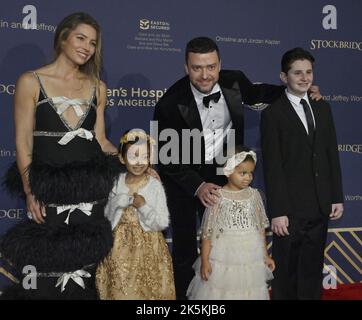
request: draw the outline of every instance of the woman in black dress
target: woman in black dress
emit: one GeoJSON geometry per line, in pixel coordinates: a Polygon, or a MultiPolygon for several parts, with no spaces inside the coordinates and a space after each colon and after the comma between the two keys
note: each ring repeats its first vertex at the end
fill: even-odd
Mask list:
{"type": "Polygon", "coordinates": [[[106,86],[99,78],[101,63],[101,35],[98,23],[86,13],[75,13],[63,19],[57,27],[54,40],[55,60],[50,64],[42,67],[35,71],[22,74],[17,81],[14,108],[16,136],[17,163],[7,173],[6,184],[10,191],[19,191],[25,194],[29,220],[13,227],[2,238],[0,249],[2,256],[16,271],[19,278],[27,275],[22,274],[24,266],[31,266],[29,270],[36,270],[36,277],[32,279],[28,276],[17,284],[6,288],[0,298],[5,299],[97,299],[94,274],[97,264],[106,256],[112,246],[112,233],[110,225],[104,216],[104,207],[113,184],[119,173],[118,159],[112,154],[118,151],[105,137],[104,111],[106,103],[106,86]]]}

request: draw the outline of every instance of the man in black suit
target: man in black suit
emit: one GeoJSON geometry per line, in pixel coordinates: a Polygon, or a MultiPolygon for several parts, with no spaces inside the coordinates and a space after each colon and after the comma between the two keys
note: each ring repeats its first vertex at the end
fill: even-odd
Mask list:
{"type": "MultiPolygon", "coordinates": [[[[243,144],[244,136],[244,127],[243,104],[268,103],[272,102],[282,94],[284,87],[264,84],[253,85],[241,71],[221,70],[221,64],[219,50],[215,42],[207,37],[200,37],[191,40],[186,47],[185,57],[186,61],[185,68],[187,75],[172,85],[156,105],[154,119],[158,121],[159,134],[166,129],[173,129],[179,138],[178,143],[159,138],[159,166],[161,178],[165,186],[171,218],[171,223],[173,243],[172,248],[177,299],[185,299],[187,287],[194,274],[192,266],[197,256],[197,248],[196,233],[197,219],[201,218],[205,208],[216,203],[217,189],[226,183],[225,177],[216,173],[216,168],[222,165],[217,159],[230,136],[235,132],[235,144],[243,144]],[[178,150],[173,156],[169,155],[172,160],[168,165],[162,158],[162,148],[170,145],[178,150]],[[195,139],[182,142],[182,130],[193,130],[195,139]]],[[[320,97],[317,86],[314,95],[320,97]]]]}
{"type": "Polygon", "coordinates": [[[261,113],[261,132],[262,150],[269,214],[272,218],[271,226],[273,233],[273,258],[276,264],[272,286],[272,295],[274,299],[320,299],[322,287],[322,274],[325,242],[327,234],[328,220],[340,218],[343,212],[343,198],[340,167],[334,123],[329,105],[322,100],[312,102],[307,93],[313,81],[313,55],[299,47],[284,53],[281,64],[282,70],[280,77],[287,87],[280,98],[261,113]]]}

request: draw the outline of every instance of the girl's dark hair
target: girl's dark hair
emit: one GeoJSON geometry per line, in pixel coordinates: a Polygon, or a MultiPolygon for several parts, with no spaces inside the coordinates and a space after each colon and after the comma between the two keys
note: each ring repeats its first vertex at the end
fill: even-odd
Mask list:
{"type": "Polygon", "coordinates": [[[124,132],[120,140],[119,146],[118,147],[118,151],[120,155],[124,158],[125,158],[127,151],[129,147],[135,144],[147,144],[148,151],[150,154],[151,146],[151,140],[150,136],[145,133],[145,132],[141,130],[137,130],[131,129],[133,130],[128,130],[124,132]]]}

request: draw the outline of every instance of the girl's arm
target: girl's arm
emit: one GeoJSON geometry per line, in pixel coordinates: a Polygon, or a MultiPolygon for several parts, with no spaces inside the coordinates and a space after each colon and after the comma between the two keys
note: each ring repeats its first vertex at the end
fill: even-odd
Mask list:
{"type": "Polygon", "coordinates": [[[201,261],[200,274],[202,279],[206,281],[207,281],[212,271],[211,265],[209,261],[209,257],[211,249],[211,243],[210,239],[206,238],[205,237],[202,241],[201,250],[201,261]]]}
{"type": "Polygon", "coordinates": [[[102,81],[100,81],[97,99],[98,104],[96,109],[97,115],[96,121],[94,129],[96,134],[96,138],[102,149],[106,153],[110,153],[117,154],[117,148],[106,138],[105,129],[105,119],[104,114],[107,101],[107,97],[106,93],[107,89],[105,83],[102,81]]]}
{"type": "Polygon", "coordinates": [[[113,197],[109,199],[104,211],[105,215],[106,218],[111,222],[112,228],[113,229],[116,227],[121,218],[124,209],[131,205],[133,200],[134,199],[127,194],[118,194],[113,197]]]}
{"type": "Polygon", "coordinates": [[[35,222],[39,223],[44,223],[45,210],[35,198],[31,191],[29,183],[29,179],[27,170],[32,161],[33,141],[33,132],[35,124],[35,118],[36,102],[39,86],[33,74],[29,73],[25,73],[20,76],[16,84],[16,87],[14,99],[14,113],[15,129],[16,151],[16,158],[17,164],[21,177],[26,198],[27,209],[32,215],[35,222]]]}
{"type": "Polygon", "coordinates": [[[110,194],[108,199],[107,204],[104,210],[105,216],[111,223],[113,229],[116,227],[122,215],[124,209],[131,205],[133,201],[133,197],[128,195],[126,189],[122,187],[121,182],[120,184],[118,180],[115,184],[110,194]]]}
{"type": "Polygon", "coordinates": [[[267,244],[266,240],[265,229],[262,229],[261,232],[261,236],[263,240],[264,238],[264,261],[268,268],[273,272],[275,268],[275,263],[273,259],[269,256],[267,249],[267,244]]]}
{"type": "Polygon", "coordinates": [[[160,231],[166,229],[169,224],[169,214],[165,192],[161,183],[150,176],[150,179],[154,179],[151,183],[147,190],[153,194],[148,198],[148,202],[145,202],[142,206],[138,207],[140,223],[144,230],[160,231]]]}
{"type": "Polygon", "coordinates": [[[265,229],[269,226],[269,222],[265,212],[265,210],[263,202],[259,192],[255,189],[256,205],[256,210],[258,222],[258,226],[260,230],[261,238],[263,239],[264,247],[264,259],[265,263],[271,271],[274,271],[275,267],[275,263],[274,261],[269,255],[267,251],[267,247],[265,229]]]}
{"type": "Polygon", "coordinates": [[[214,231],[215,225],[216,216],[219,208],[219,201],[217,204],[205,210],[203,218],[201,225],[201,236],[202,240],[201,247],[201,258],[200,275],[203,280],[207,281],[212,271],[212,268],[209,259],[210,252],[212,247],[211,242],[211,238],[214,231]]]}

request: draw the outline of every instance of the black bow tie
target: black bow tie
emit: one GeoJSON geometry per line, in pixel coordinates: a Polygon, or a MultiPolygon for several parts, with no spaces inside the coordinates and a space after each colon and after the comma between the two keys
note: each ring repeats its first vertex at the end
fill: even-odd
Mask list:
{"type": "Polygon", "coordinates": [[[218,92],[211,94],[207,96],[203,97],[203,103],[207,109],[208,107],[209,109],[209,104],[210,100],[212,100],[216,103],[218,102],[221,96],[221,94],[219,90],[218,92]]]}

